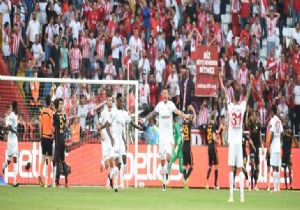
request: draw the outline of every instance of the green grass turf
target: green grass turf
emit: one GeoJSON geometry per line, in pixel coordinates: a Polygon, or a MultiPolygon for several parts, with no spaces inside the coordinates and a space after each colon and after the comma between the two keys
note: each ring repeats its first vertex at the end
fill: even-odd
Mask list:
{"type": "Polygon", "coordinates": [[[23,186],[16,188],[8,186],[4,187],[0,187],[0,210],[32,210],[36,209],[41,210],[47,209],[52,210],[64,209],[69,210],[91,210],[98,209],[102,210],[121,209],[121,210],[142,209],[167,210],[165,209],[179,210],[183,210],[201,209],[205,210],[218,209],[228,209],[232,210],[237,209],[265,210],[269,209],[274,210],[278,209],[285,210],[300,209],[300,191],[282,191],[276,194],[265,191],[253,192],[246,191],[245,195],[246,203],[239,203],[239,191],[234,192],[235,203],[227,203],[228,194],[228,190],[221,190],[217,191],[213,190],[195,189],[186,190],[180,189],[172,189],[168,188],[166,192],[162,192],[161,188],[152,188],[136,189],[130,188],[118,193],[102,188],[80,187],[72,187],[68,189],[63,189],[43,188],[28,186],[23,186]]]}

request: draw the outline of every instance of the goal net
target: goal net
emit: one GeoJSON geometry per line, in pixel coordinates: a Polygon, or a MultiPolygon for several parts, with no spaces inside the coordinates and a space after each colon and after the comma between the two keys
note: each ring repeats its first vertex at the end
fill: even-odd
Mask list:
{"type": "MultiPolygon", "coordinates": [[[[62,98],[64,102],[64,106],[63,111],[66,115],[67,121],[67,129],[65,133],[66,151],[66,163],[71,167],[71,173],[69,180],[69,185],[104,186],[107,184],[107,170],[101,166],[102,155],[101,142],[96,126],[99,118],[106,102],[106,97],[108,93],[112,93],[114,101],[117,93],[121,93],[125,101],[125,108],[137,125],[138,117],[138,81],[100,80],[86,80],[82,79],[78,80],[69,79],[37,78],[33,73],[32,77],[20,77],[0,76],[0,117],[5,120],[7,109],[7,105],[16,101],[18,105],[18,128],[19,137],[18,174],[17,178],[19,183],[26,184],[37,184],[38,180],[39,166],[42,161],[42,154],[40,142],[40,114],[41,110],[45,105],[45,99],[47,95],[51,96],[52,102],[57,98],[62,98]],[[29,162],[31,167],[26,167],[29,162]]],[[[135,159],[138,148],[138,131],[126,125],[127,151],[127,163],[125,175],[125,185],[133,186],[137,186],[136,175],[135,159]]],[[[0,149],[0,163],[2,164],[6,157],[7,151],[6,136],[1,134],[0,149]]],[[[12,163],[6,170],[4,179],[8,183],[12,183],[13,171],[12,163]]],[[[52,168],[48,173],[52,181],[52,168]]],[[[45,173],[44,166],[42,163],[42,173],[45,173]]]]}

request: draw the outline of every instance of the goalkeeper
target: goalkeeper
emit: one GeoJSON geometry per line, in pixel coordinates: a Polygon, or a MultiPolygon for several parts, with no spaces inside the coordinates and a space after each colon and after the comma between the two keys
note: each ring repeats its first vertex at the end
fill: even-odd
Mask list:
{"type": "Polygon", "coordinates": [[[173,127],[174,145],[174,149],[172,153],[170,161],[168,167],[168,174],[170,174],[170,171],[172,167],[172,165],[176,160],[177,158],[179,161],[179,170],[182,175],[184,170],[183,165],[183,142],[182,138],[181,129],[175,114],[173,116],[174,123],[173,127]]]}

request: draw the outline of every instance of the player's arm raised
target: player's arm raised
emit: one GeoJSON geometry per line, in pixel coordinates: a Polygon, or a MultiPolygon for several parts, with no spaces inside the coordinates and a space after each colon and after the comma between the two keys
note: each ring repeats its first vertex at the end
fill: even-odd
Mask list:
{"type": "Polygon", "coordinates": [[[197,123],[196,122],[196,113],[194,107],[191,105],[189,105],[188,110],[191,110],[193,113],[192,119],[191,119],[193,124],[197,123]]]}
{"type": "Polygon", "coordinates": [[[219,80],[222,92],[223,92],[225,96],[225,100],[226,104],[230,101],[229,100],[226,94],[225,88],[223,82],[223,78],[220,72],[219,73],[219,80]]]}
{"type": "Polygon", "coordinates": [[[250,97],[251,92],[252,88],[253,75],[251,73],[250,78],[250,86],[247,91],[247,93],[245,99],[246,103],[248,103],[248,100],[250,97]]]}

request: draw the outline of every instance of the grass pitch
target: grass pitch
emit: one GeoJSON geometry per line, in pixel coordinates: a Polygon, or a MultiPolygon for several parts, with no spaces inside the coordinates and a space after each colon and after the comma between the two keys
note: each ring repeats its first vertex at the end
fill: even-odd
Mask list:
{"type": "Polygon", "coordinates": [[[295,209],[299,209],[300,203],[300,191],[282,191],[276,194],[265,191],[253,192],[245,191],[245,203],[239,203],[239,191],[234,192],[235,203],[227,203],[229,190],[221,190],[217,191],[213,190],[195,189],[186,190],[180,189],[172,189],[168,188],[166,192],[162,192],[161,188],[152,188],[136,189],[130,188],[120,192],[116,193],[110,190],[104,188],[80,187],[72,187],[68,189],[63,189],[43,188],[31,186],[22,186],[18,188],[14,188],[10,186],[0,187],[0,210],[57,210],[61,209],[70,210],[108,210],[117,209],[126,210],[139,209],[148,210],[146,209],[163,210],[171,209],[174,210],[186,210],[201,209],[205,210],[220,209],[238,209],[265,210],[270,209],[274,210],[278,209],[283,210],[287,209],[291,210],[295,209]]]}

